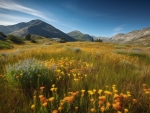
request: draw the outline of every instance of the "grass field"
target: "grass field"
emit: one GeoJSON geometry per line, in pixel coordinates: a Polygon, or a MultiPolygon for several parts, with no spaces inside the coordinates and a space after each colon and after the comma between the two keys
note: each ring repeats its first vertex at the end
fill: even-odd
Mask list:
{"type": "Polygon", "coordinates": [[[43,45],[43,42],[36,44],[27,41],[24,45],[12,45],[15,47],[11,49],[0,50],[0,84],[1,88],[0,93],[0,113],[150,113],[150,48],[146,47],[141,47],[129,45],[120,45],[104,43],[94,42],[75,42],[59,43],[53,42],[49,45],[43,45]]]}

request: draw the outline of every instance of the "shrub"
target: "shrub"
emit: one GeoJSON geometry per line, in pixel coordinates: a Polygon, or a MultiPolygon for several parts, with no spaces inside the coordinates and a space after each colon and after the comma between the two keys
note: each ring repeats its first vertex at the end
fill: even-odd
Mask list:
{"type": "Polygon", "coordinates": [[[29,34],[28,33],[25,37],[26,40],[31,40],[31,35],[29,34]]]}
{"type": "Polygon", "coordinates": [[[38,89],[38,87],[44,84],[47,84],[44,82],[50,82],[50,79],[47,78],[50,77],[46,74],[48,74],[47,68],[45,68],[43,64],[39,61],[33,58],[34,59],[27,59],[23,61],[18,61],[20,62],[10,65],[12,64],[7,65],[6,68],[6,74],[5,74],[8,81],[8,82],[18,86],[19,85],[21,85],[21,88],[31,96],[32,95],[34,90],[37,89],[38,89]]]}
{"type": "Polygon", "coordinates": [[[13,43],[19,44],[23,44],[24,42],[25,41],[21,38],[13,35],[8,35],[7,39],[11,40],[13,43]]]}
{"type": "Polygon", "coordinates": [[[10,49],[14,47],[9,43],[4,41],[3,41],[0,40],[0,49],[10,49]]]}
{"type": "Polygon", "coordinates": [[[73,51],[77,53],[81,52],[81,49],[79,47],[75,47],[74,49],[73,47],[73,51]]]}
{"type": "Polygon", "coordinates": [[[37,43],[37,41],[33,39],[30,41],[33,43],[37,43]]]}

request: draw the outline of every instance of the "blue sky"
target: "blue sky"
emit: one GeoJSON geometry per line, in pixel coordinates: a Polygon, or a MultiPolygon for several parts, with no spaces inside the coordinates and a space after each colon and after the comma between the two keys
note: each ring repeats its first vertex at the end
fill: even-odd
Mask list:
{"type": "Polygon", "coordinates": [[[39,19],[44,21],[52,25],[57,28],[66,33],[70,32],[74,30],[78,30],[86,34],[88,34],[96,36],[103,36],[110,37],[116,34],[121,33],[127,33],[134,30],[138,30],[143,28],[150,27],[150,0],[0,0],[0,25],[12,25],[21,22],[27,22],[34,19],[39,19]]]}

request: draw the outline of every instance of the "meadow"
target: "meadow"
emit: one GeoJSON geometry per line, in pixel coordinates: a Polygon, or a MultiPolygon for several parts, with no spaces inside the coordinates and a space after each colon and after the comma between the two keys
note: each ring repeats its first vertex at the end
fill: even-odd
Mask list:
{"type": "Polygon", "coordinates": [[[150,113],[150,48],[146,47],[141,47],[129,45],[121,45],[97,42],[74,42],[60,43],[52,42],[48,45],[43,45],[43,43],[35,44],[27,41],[24,45],[19,45],[13,44],[14,48],[10,49],[0,50],[0,88],[1,86],[0,95],[0,113],[150,113]]]}

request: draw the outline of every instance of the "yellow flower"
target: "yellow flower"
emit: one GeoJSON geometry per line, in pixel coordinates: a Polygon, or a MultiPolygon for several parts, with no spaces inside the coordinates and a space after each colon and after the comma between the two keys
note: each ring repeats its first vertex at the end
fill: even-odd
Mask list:
{"type": "Polygon", "coordinates": [[[43,96],[44,95],[39,95],[39,98],[42,98],[43,96]]]}
{"type": "Polygon", "coordinates": [[[94,110],[96,109],[92,108],[89,110],[93,113],[96,111],[94,110]]]}
{"type": "Polygon", "coordinates": [[[100,95],[102,93],[102,89],[99,89],[98,94],[100,95]]]}
{"type": "Polygon", "coordinates": [[[49,100],[51,103],[54,99],[54,97],[50,97],[49,100]]]}
{"type": "Polygon", "coordinates": [[[44,107],[48,106],[47,105],[47,102],[45,102],[41,105],[44,107]]]}
{"type": "Polygon", "coordinates": [[[55,86],[55,84],[52,84],[52,88],[56,87],[55,86]]]}
{"type": "Polygon", "coordinates": [[[88,91],[89,95],[93,95],[94,94],[93,91],[90,90],[88,91]]]}
{"type": "Polygon", "coordinates": [[[35,107],[34,103],[32,106],[31,104],[31,109],[34,109],[35,107]]]}
{"type": "Polygon", "coordinates": [[[58,109],[61,113],[62,110],[62,107],[58,107],[58,109]]]}
{"type": "Polygon", "coordinates": [[[86,92],[84,91],[86,90],[81,90],[82,93],[86,92]]]}
{"type": "Polygon", "coordinates": [[[100,109],[102,113],[105,111],[105,107],[103,105],[100,109]]]}
{"type": "Polygon", "coordinates": [[[128,111],[128,109],[124,109],[124,113],[127,113],[128,111]]]}
{"type": "Polygon", "coordinates": [[[149,94],[150,92],[149,91],[145,91],[145,94],[149,94]]]}
{"type": "Polygon", "coordinates": [[[96,89],[93,89],[93,93],[97,92],[96,91],[96,89]]]}
{"type": "Polygon", "coordinates": [[[55,92],[55,88],[54,88],[49,89],[53,92],[54,90],[55,92]]]}
{"type": "Polygon", "coordinates": [[[107,102],[106,105],[107,109],[108,108],[111,106],[110,102],[107,102]]]}

